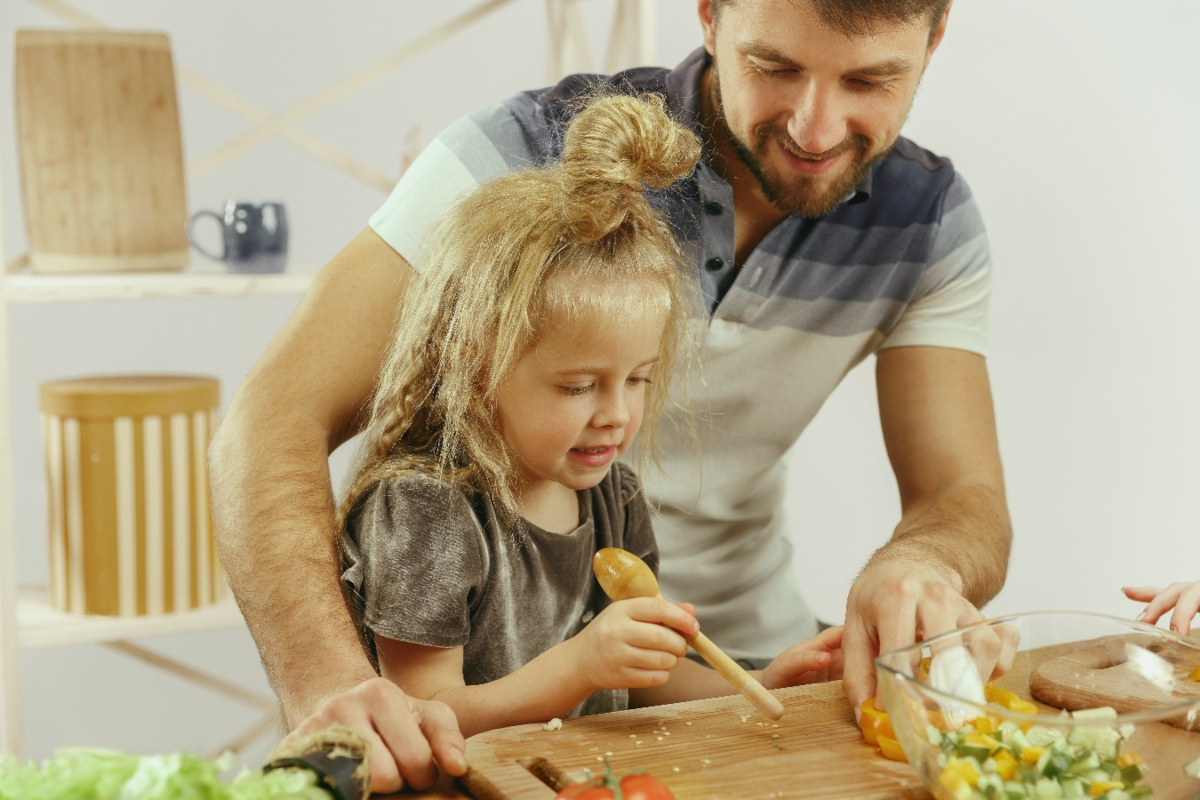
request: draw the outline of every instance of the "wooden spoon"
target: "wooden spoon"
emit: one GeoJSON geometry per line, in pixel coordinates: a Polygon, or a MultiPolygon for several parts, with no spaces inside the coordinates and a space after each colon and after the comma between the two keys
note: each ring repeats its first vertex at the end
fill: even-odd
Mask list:
{"type": "MultiPolygon", "coordinates": [[[[609,597],[615,601],[640,597],[662,597],[654,574],[638,556],[619,548],[603,548],[594,555],[593,569],[601,586],[609,597]]],[[[784,711],[781,702],[701,632],[692,636],[684,635],[690,646],[727,681],[765,715],[774,720],[782,718],[784,711]]]]}

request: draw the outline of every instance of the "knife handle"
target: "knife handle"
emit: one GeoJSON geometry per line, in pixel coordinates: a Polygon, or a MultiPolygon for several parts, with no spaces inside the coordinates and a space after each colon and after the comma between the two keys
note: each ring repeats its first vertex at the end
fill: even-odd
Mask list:
{"type": "Polygon", "coordinates": [[[685,637],[695,651],[758,709],[772,720],[781,719],[785,709],[779,700],[701,632],[691,637],[685,637]]]}

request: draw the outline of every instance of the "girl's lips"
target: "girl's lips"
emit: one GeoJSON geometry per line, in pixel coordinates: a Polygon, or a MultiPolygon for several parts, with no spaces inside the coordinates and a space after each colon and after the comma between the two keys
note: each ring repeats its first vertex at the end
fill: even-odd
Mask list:
{"type": "Polygon", "coordinates": [[[807,174],[820,174],[828,169],[836,162],[845,151],[840,152],[830,157],[815,160],[802,158],[790,152],[783,144],[776,140],[776,145],[788,163],[794,170],[807,174]]]}
{"type": "Polygon", "coordinates": [[[585,467],[599,467],[606,466],[615,458],[617,450],[616,445],[598,448],[573,448],[568,451],[572,460],[585,467]]]}

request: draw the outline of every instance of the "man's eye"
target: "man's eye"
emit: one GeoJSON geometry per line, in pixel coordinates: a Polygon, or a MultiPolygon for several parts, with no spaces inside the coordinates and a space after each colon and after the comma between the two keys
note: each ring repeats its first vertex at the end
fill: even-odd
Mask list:
{"type": "Polygon", "coordinates": [[[773,68],[753,62],[749,62],[752,69],[760,75],[777,77],[791,72],[793,70],[789,67],[773,68]]]}
{"type": "Polygon", "coordinates": [[[863,91],[877,91],[886,88],[890,82],[886,81],[873,81],[862,79],[850,79],[850,84],[856,88],[863,91]]]}

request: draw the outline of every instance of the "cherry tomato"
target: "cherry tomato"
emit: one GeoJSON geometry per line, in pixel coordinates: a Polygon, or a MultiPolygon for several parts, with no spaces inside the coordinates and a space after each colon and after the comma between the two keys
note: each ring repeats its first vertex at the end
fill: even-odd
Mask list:
{"type": "Polygon", "coordinates": [[[648,774],[627,774],[618,781],[611,771],[604,778],[594,778],[591,782],[572,785],[560,790],[556,796],[556,800],[614,800],[619,797],[623,800],[674,800],[674,796],[668,787],[656,778],[648,774]],[[615,790],[619,785],[619,794],[615,790]]]}

